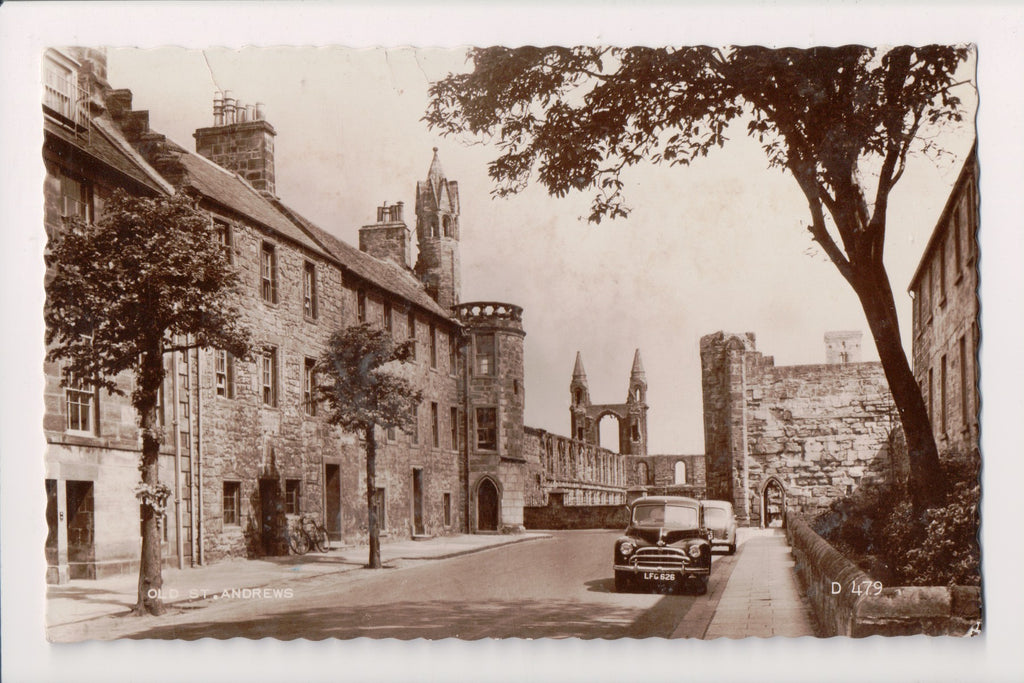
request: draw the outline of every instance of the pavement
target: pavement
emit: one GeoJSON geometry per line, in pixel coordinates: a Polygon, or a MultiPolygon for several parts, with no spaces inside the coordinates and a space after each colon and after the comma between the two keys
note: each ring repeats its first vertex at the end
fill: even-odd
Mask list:
{"type": "Polygon", "coordinates": [[[785,637],[817,636],[810,609],[800,590],[794,570],[794,560],[782,529],[740,529],[737,562],[715,610],[714,616],[705,633],[704,639],[787,636],[785,637]]]}
{"type": "MultiPolygon", "coordinates": [[[[283,581],[304,579],[362,569],[368,562],[368,546],[347,546],[321,553],[311,550],[307,555],[228,560],[204,566],[184,569],[164,569],[162,595],[165,605],[171,606],[218,596],[225,591],[263,588],[272,585],[278,589],[283,581]]],[[[46,624],[48,628],[78,623],[131,610],[137,601],[138,575],[133,573],[94,580],[73,580],[65,584],[47,586],[46,624]]],[[[547,533],[528,532],[514,535],[461,535],[381,543],[382,564],[386,567],[399,565],[404,561],[438,560],[481,551],[501,546],[550,537],[547,533]]]]}

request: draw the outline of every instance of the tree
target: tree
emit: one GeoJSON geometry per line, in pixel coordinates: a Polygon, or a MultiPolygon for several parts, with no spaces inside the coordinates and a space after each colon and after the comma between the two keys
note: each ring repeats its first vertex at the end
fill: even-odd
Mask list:
{"type": "Polygon", "coordinates": [[[376,428],[399,428],[406,432],[413,424],[415,408],[422,398],[422,392],[413,388],[412,382],[401,374],[403,363],[413,357],[415,340],[396,343],[388,331],[364,323],[335,332],[328,341],[328,346],[315,367],[319,378],[318,395],[329,407],[328,422],[342,427],[346,432],[362,435],[365,442],[369,545],[368,567],[381,569],[379,525],[377,514],[379,499],[376,482],[376,428]]]}
{"type": "Polygon", "coordinates": [[[472,72],[452,75],[432,84],[425,121],[443,134],[492,140],[501,153],[488,167],[499,197],[522,190],[534,173],[552,195],[562,197],[572,190],[595,190],[590,221],[627,215],[620,174],[644,160],[658,164],[687,165],[727,142],[726,130],[733,121],[746,121],[747,133],[760,142],[771,165],[792,174],[807,200],[811,219],[808,230],[855,292],[863,308],[907,438],[911,496],[917,509],[942,501],[946,488],[926,408],[901,343],[893,294],[883,262],[888,196],[904,171],[909,152],[934,146],[927,133],[946,123],[962,119],[955,72],[971,53],[968,46],[897,47],[881,51],[859,45],[833,48],[771,49],[762,47],[610,48],[488,48],[469,51],[472,72]]]}
{"type": "Polygon", "coordinates": [[[131,372],[134,379],[131,403],[138,415],[142,446],[140,466],[141,481],[135,493],[141,504],[142,543],[136,614],[164,612],[158,590],[162,587],[160,526],[171,490],[159,480],[158,461],[162,432],[156,421],[157,398],[165,376],[164,354],[197,347],[224,349],[241,358],[249,354],[249,340],[235,304],[237,277],[214,232],[208,216],[198,210],[193,199],[180,193],[170,197],[139,198],[117,189],[104,205],[101,219],[92,224],[71,218],[49,243],[47,295],[45,314],[48,360],[62,363],[62,385],[82,383],[117,394],[123,393],[114,380],[119,373],[131,372]]]}

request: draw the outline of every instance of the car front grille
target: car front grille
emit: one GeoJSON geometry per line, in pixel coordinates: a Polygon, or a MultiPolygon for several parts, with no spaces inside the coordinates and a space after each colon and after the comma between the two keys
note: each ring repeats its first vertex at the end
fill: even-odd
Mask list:
{"type": "Polygon", "coordinates": [[[667,547],[649,547],[639,549],[633,558],[638,569],[653,569],[667,567],[678,567],[689,563],[689,559],[685,553],[680,549],[667,547]]]}

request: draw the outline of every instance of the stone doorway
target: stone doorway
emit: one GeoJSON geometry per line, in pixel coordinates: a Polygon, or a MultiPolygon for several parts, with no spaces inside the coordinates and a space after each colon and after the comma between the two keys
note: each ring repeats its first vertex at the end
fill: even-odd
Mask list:
{"type": "Polygon", "coordinates": [[[497,531],[499,519],[499,493],[494,483],[489,479],[485,478],[479,485],[477,493],[477,531],[497,531]]]}
{"type": "Polygon", "coordinates": [[[781,483],[774,476],[765,483],[761,496],[761,528],[781,528],[784,524],[785,500],[785,490],[781,483]]]}
{"type": "Polygon", "coordinates": [[[48,568],[47,579],[54,584],[69,579],[96,579],[93,481],[83,481],[46,479],[47,504],[46,515],[48,530],[45,547],[48,568]]]}
{"type": "Polygon", "coordinates": [[[325,524],[329,537],[333,541],[342,541],[341,503],[341,481],[340,464],[325,464],[324,480],[325,484],[325,524]]]}
{"type": "Polygon", "coordinates": [[[413,521],[414,535],[425,535],[423,501],[423,469],[414,467],[412,480],[413,488],[413,521]]]}

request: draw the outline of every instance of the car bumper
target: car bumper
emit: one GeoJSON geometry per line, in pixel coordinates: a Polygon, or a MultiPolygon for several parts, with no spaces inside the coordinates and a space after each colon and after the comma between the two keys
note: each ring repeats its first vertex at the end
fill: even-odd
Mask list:
{"type": "Polygon", "coordinates": [[[646,565],[642,567],[629,564],[614,564],[614,570],[618,572],[626,572],[641,576],[646,573],[673,573],[677,575],[692,576],[709,575],[711,570],[709,566],[700,566],[700,565],[680,567],[679,565],[646,565]]]}

